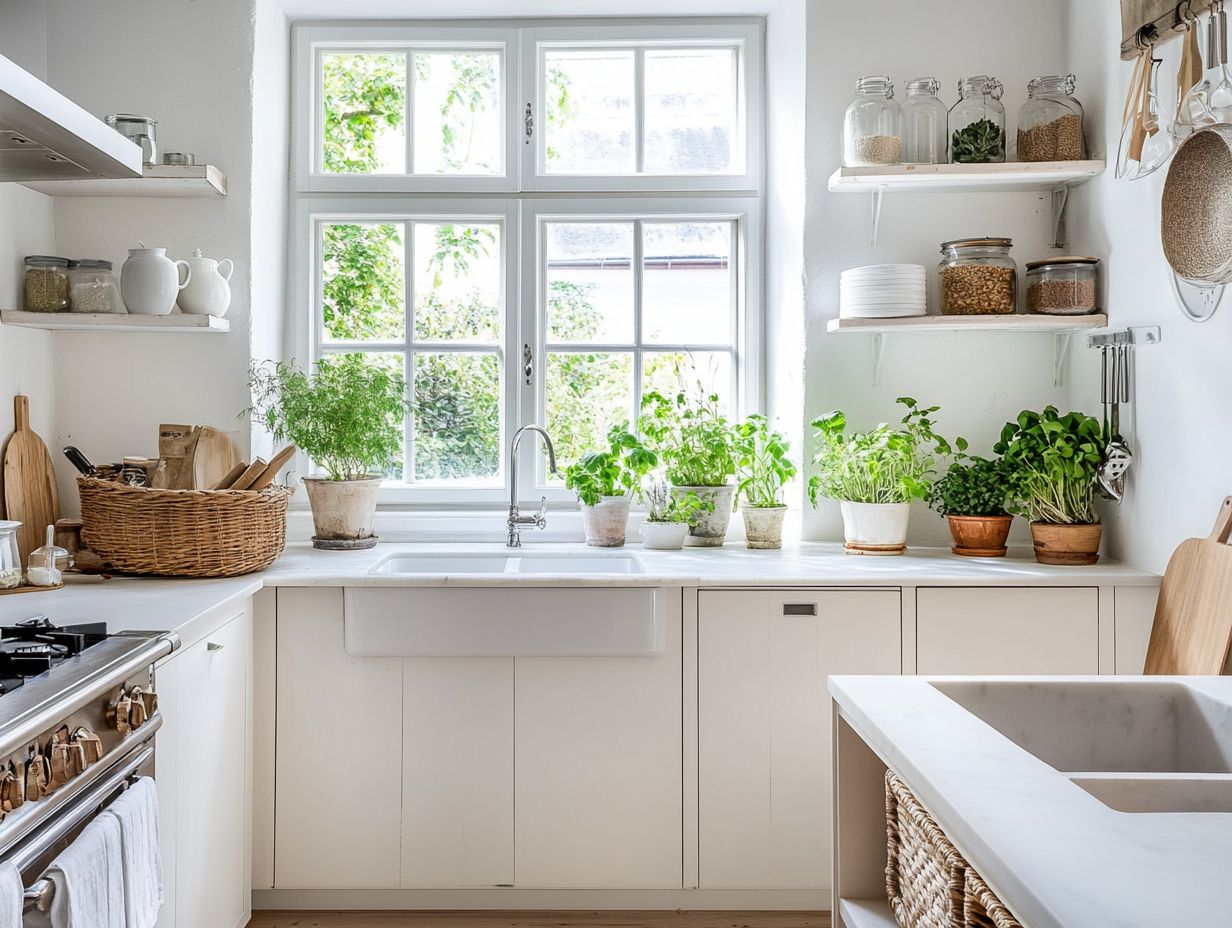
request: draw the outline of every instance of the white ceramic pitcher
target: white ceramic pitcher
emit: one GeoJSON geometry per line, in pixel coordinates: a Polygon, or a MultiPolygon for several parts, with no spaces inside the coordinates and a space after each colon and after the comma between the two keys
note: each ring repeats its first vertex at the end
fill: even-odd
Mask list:
{"type": "Polygon", "coordinates": [[[223,316],[227,312],[231,299],[229,281],[234,271],[234,263],[228,258],[217,260],[203,256],[201,249],[196,249],[186,262],[191,272],[190,278],[180,292],[177,301],[183,313],[223,316]]]}
{"type": "Polygon", "coordinates": [[[179,291],[191,281],[193,271],[185,260],[174,261],[167,257],[165,248],[129,248],[129,256],[121,269],[121,295],[129,313],[149,315],[168,315],[174,308],[179,291]],[[184,278],[181,284],[179,277],[180,265],[184,271],[184,278]]]}

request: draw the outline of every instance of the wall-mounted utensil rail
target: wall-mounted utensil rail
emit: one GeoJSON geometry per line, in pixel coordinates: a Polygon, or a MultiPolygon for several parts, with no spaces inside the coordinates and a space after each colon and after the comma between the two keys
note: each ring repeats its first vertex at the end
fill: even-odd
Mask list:
{"type": "Polygon", "coordinates": [[[1208,0],[1182,0],[1178,3],[1173,0],[1121,0],[1123,40],[1119,49],[1123,60],[1132,60],[1146,47],[1163,43],[1185,31],[1188,25],[1197,16],[1209,10],[1213,4],[1208,0]]]}

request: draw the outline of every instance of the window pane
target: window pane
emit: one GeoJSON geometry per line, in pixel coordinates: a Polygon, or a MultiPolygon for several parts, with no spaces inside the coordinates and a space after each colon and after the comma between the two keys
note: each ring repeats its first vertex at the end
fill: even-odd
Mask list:
{"type": "Polygon", "coordinates": [[[490,175],[503,173],[500,102],[500,55],[492,52],[459,52],[425,53],[416,52],[413,56],[414,70],[414,171],[418,174],[457,174],[490,175]]]}
{"type": "Polygon", "coordinates": [[[546,310],[548,341],[558,343],[590,343],[627,344],[632,342],[634,331],[634,312],[632,259],[633,223],[573,223],[551,222],[546,226],[546,310]]]}
{"type": "Polygon", "coordinates": [[[415,481],[436,480],[471,481],[494,478],[499,474],[501,411],[500,369],[497,355],[486,353],[416,353],[414,361],[414,477],[415,481]]]}
{"type": "Polygon", "coordinates": [[[733,223],[726,222],[648,222],[643,224],[643,338],[647,343],[690,344],[730,344],[732,339],[732,286],[731,249],[733,223]]]}
{"type": "Polygon", "coordinates": [[[590,49],[546,52],[544,61],[546,109],[545,151],[545,172],[551,174],[627,174],[635,171],[634,123],[634,52],[626,50],[590,49]]]}
{"type": "Polygon", "coordinates": [[[736,53],[734,49],[690,49],[652,50],[645,51],[645,140],[644,171],[665,174],[723,172],[732,170],[734,140],[737,132],[736,53]]]}
{"type": "Polygon", "coordinates": [[[497,224],[425,223],[414,223],[413,237],[415,313],[415,337],[422,341],[499,342],[501,327],[501,227],[497,224]]]}
{"type": "Polygon", "coordinates": [[[721,406],[729,416],[736,407],[732,393],[732,358],[729,352],[647,352],[643,358],[642,393],[656,390],[669,397],[683,391],[692,396],[700,393],[704,395],[719,394],[721,406]]]}
{"type": "MultiPolygon", "coordinates": [[[[404,355],[390,352],[331,352],[323,355],[321,360],[327,363],[331,359],[340,359],[350,357],[358,357],[371,367],[383,369],[404,377],[404,355]]],[[[382,471],[374,471],[373,476],[381,475],[390,480],[402,481],[404,473],[405,422],[400,424],[396,444],[396,453],[389,467],[382,471]]]]}
{"type": "Polygon", "coordinates": [[[548,355],[546,386],[546,427],[553,438],[560,471],[589,451],[601,449],[608,430],[613,425],[631,419],[633,355],[625,353],[562,353],[548,355]]]}
{"type": "Polygon", "coordinates": [[[405,337],[405,283],[403,224],[348,223],[321,225],[323,327],[325,340],[400,341],[405,337]]]}
{"type": "Polygon", "coordinates": [[[320,169],[326,173],[351,174],[399,174],[405,172],[406,56],[399,53],[331,53],[321,55],[321,70],[323,113],[323,146],[320,169]]]}

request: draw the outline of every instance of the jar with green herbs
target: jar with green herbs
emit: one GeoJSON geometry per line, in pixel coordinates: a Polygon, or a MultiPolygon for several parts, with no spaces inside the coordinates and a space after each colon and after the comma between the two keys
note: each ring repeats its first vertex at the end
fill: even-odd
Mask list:
{"type": "Polygon", "coordinates": [[[845,112],[843,135],[843,164],[852,167],[898,164],[903,161],[902,138],[903,110],[894,98],[894,88],[889,76],[867,76],[858,79],[856,96],[845,112]]]}
{"type": "Polygon", "coordinates": [[[914,164],[935,164],[947,162],[948,136],[948,109],[939,98],[940,83],[935,77],[923,77],[908,82],[906,96],[903,106],[903,162],[914,164]]]}
{"type": "Polygon", "coordinates": [[[68,272],[68,260],[59,256],[31,255],[24,259],[23,307],[28,312],[67,312],[70,306],[68,272]]]}
{"type": "Polygon", "coordinates": [[[125,313],[126,309],[121,297],[118,278],[114,272],[112,262],[100,259],[77,259],[69,262],[68,275],[69,279],[71,311],[75,313],[125,313]]]}
{"type": "Polygon", "coordinates": [[[1005,161],[1006,123],[1006,110],[1000,101],[1005,90],[997,79],[984,75],[978,75],[959,80],[960,99],[949,112],[948,126],[950,135],[950,160],[955,163],[977,164],[982,163],[1000,163],[1005,161]]]}
{"type": "Polygon", "coordinates": [[[976,238],[946,242],[941,245],[943,257],[938,269],[940,284],[941,309],[942,315],[990,315],[1013,314],[1016,309],[1017,285],[1017,264],[1008,254],[1013,242],[1007,238],[976,238]]]}
{"type": "Polygon", "coordinates": [[[1085,157],[1084,131],[1084,112],[1081,104],[1073,95],[1076,84],[1075,74],[1038,76],[1028,83],[1028,99],[1019,110],[1017,142],[1019,160],[1025,162],[1080,160],[1085,157]]]}

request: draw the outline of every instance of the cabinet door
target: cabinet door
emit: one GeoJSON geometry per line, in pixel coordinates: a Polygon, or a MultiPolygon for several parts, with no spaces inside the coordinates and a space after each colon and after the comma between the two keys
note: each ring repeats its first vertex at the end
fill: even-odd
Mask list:
{"type": "Polygon", "coordinates": [[[922,588],[917,590],[917,674],[928,675],[1098,674],[1098,592],[1096,588],[997,588],[922,588]]]}
{"type": "Polygon", "coordinates": [[[679,594],[657,593],[656,606],[666,618],[664,651],[656,656],[583,658],[515,658],[515,708],[516,886],[521,887],[679,889],[682,885],[683,828],[681,627],[679,594]]]}
{"type": "Polygon", "coordinates": [[[343,642],[344,621],[342,589],[282,589],[278,590],[275,872],[275,888],[398,888],[400,884],[400,809],[402,797],[402,660],[350,657],[345,653],[343,642]]]}
{"type": "Polygon", "coordinates": [[[827,889],[831,881],[831,711],[826,687],[829,674],[897,674],[901,672],[901,600],[896,591],[703,592],[699,594],[698,639],[699,885],[706,889],[827,889]]]}
{"type": "Polygon", "coordinates": [[[1117,675],[1139,675],[1143,673],[1158,597],[1158,587],[1152,586],[1137,587],[1117,587],[1114,592],[1115,612],[1115,637],[1114,670],[1117,675]]]}

